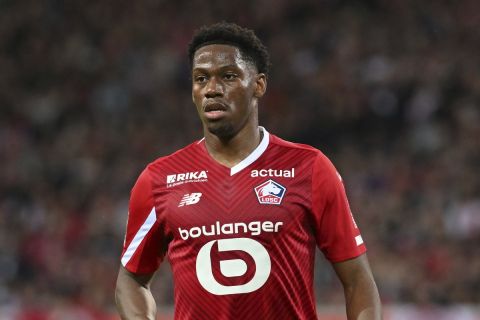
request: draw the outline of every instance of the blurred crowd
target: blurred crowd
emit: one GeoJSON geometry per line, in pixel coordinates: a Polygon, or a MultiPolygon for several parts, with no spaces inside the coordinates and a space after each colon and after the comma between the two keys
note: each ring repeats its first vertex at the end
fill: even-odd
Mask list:
{"type": "MultiPolygon", "coordinates": [[[[48,311],[51,319],[64,319],[73,312],[98,318],[114,310],[114,287],[125,227],[130,188],[146,164],[203,136],[191,98],[189,67],[185,50],[195,28],[226,19],[254,29],[268,47],[273,65],[266,97],[260,102],[260,124],[283,139],[315,145],[331,158],[344,178],[351,206],[368,247],[370,261],[384,302],[426,305],[480,304],[480,76],[480,2],[474,0],[456,1],[373,0],[359,1],[334,0],[190,1],[75,1],[0,0],[0,306],[14,313],[21,309],[23,319],[33,319],[48,311]]],[[[342,304],[343,292],[331,269],[319,253],[314,286],[319,304],[342,304]]],[[[172,306],[172,284],[167,263],[161,267],[153,290],[159,305],[172,306]]]]}

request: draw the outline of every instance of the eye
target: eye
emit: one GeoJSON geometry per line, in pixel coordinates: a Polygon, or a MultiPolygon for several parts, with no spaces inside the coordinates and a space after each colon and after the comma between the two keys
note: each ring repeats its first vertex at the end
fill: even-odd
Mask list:
{"type": "Polygon", "coordinates": [[[237,75],[233,73],[227,73],[224,75],[224,79],[227,80],[233,80],[237,78],[237,75]]]}
{"type": "Polygon", "coordinates": [[[194,77],[194,81],[197,83],[202,83],[206,81],[207,79],[208,78],[204,75],[198,75],[194,77]]]}

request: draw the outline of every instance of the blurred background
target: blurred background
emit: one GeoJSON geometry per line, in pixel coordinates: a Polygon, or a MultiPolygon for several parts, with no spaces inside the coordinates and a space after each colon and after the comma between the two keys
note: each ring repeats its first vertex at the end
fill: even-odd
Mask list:
{"type": "MultiPolygon", "coordinates": [[[[351,206],[369,249],[369,257],[386,309],[386,319],[480,319],[480,58],[480,2],[473,0],[457,1],[372,0],[358,1],[324,0],[199,1],[0,0],[0,319],[117,319],[114,307],[114,286],[124,234],[130,188],[146,164],[202,137],[201,127],[191,100],[189,68],[185,49],[196,27],[226,19],[254,29],[269,49],[273,65],[266,96],[261,102],[261,123],[272,133],[292,141],[312,144],[331,158],[344,178],[351,206]]],[[[322,319],[343,319],[343,291],[330,266],[319,253],[315,281],[316,295],[322,319]]],[[[153,290],[163,319],[172,313],[172,281],[167,263],[160,268],[153,290]]]]}

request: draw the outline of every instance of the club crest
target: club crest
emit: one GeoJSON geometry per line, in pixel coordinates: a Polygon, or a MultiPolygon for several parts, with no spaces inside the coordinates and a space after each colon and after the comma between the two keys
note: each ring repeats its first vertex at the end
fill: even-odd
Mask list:
{"type": "Polygon", "coordinates": [[[281,202],[286,192],[286,188],[276,182],[272,180],[268,180],[254,188],[257,198],[260,204],[272,204],[277,205],[281,204],[281,202]]]}

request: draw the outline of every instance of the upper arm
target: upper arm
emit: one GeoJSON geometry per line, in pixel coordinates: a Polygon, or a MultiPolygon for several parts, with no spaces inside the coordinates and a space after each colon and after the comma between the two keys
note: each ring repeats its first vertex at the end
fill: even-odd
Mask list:
{"type": "Polygon", "coordinates": [[[153,273],[140,275],[136,274],[130,272],[122,266],[119,271],[116,285],[115,298],[118,312],[119,312],[121,319],[155,319],[156,309],[156,304],[150,289],[150,285],[153,278],[153,273]]]}
{"type": "Polygon", "coordinates": [[[358,282],[362,280],[373,281],[373,277],[368,261],[366,254],[363,254],[355,258],[340,262],[332,264],[335,271],[343,286],[347,288],[355,286],[358,282]]]}
{"type": "Polygon", "coordinates": [[[333,264],[334,269],[344,288],[347,315],[348,319],[365,320],[378,320],[382,319],[381,303],[377,288],[365,253],[356,258],[333,264]]]}
{"type": "Polygon", "coordinates": [[[142,287],[148,289],[153,279],[154,273],[144,274],[136,274],[129,271],[124,267],[122,265],[119,269],[117,280],[117,288],[136,286],[137,287],[142,287]]]}

